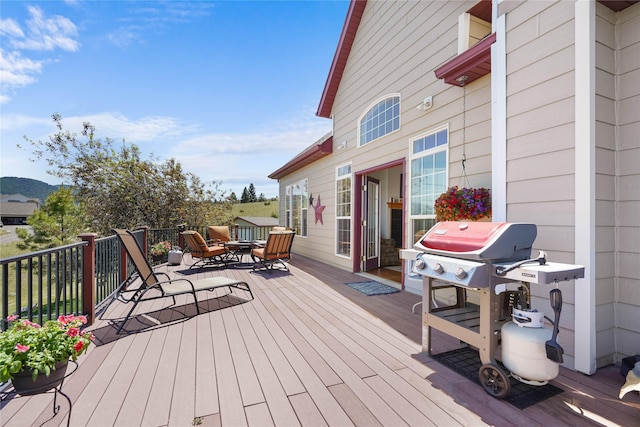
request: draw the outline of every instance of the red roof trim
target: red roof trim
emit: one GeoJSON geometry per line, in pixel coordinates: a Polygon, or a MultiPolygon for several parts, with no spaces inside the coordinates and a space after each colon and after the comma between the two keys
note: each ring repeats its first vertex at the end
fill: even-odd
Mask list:
{"type": "Polygon", "coordinates": [[[334,101],[355,37],[360,22],[367,2],[366,0],[352,0],[347,15],[329,73],[316,114],[319,117],[330,118],[331,113],[334,101]]]}
{"type": "Polygon", "coordinates": [[[332,153],[333,145],[333,137],[329,136],[326,140],[322,140],[309,147],[292,159],[283,166],[269,175],[268,177],[272,179],[279,179],[287,175],[332,153]]]}
{"type": "Polygon", "coordinates": [[[468,84],[477,79],[491,72],[491,46],[496,40],[496,33],[493,33],[466,51],[450,60],[435,70],[435,74],[438,79],[444,79],[445,83],[462,86],[461,82],[456,80],[465,74],[467,78],[464,84],[468,84]]]}

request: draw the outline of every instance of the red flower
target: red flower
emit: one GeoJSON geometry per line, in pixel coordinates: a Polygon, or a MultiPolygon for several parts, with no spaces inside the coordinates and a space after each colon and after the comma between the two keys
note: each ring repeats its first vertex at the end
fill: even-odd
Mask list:
{"type": "Polygon", "coordinates": [[[78,341],[74,346],[74,350],[77,352],[81,352],[84,347],[84,345],[82,341],[78,341]]]}
{"type": "Polygon", "coordinates": [[[73,337],[77,336],[79,333],[80,332],[78,328],[72,327],[68,329],[66,333],[68,336],[73,337]]]}

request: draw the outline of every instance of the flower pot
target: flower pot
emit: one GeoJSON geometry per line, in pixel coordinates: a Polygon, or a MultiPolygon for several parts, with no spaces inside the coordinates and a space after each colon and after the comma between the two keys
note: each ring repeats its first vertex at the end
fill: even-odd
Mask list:
{"type": "Polygon", "coordinates": [[[25,370],[15,374],[11,381],[16,392],[23,396],[29,396],[45,392],[59,386],[62,382],[64,380],[68,365],[68,360],[55,363],[55,370],[51,370],[49,377],[40,372],[34,382],[32,378],[32,370],[25,370]]]}

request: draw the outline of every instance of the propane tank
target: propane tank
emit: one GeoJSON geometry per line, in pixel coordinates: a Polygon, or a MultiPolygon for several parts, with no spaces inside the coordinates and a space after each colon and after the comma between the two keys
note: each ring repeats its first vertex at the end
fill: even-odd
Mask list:
{"type": "Polygon", "coordinates": [[[506,368],[510,370],[512,376],[522,382],[532,385],[544,385],[559,375],[559,364],[548,359],[544,343],[552,337],[552,330],[544,327],[544,314],[535,310],[519,310],[513,307],[512,321],[505,324],[501,330],[502,362],[506,368]]]}

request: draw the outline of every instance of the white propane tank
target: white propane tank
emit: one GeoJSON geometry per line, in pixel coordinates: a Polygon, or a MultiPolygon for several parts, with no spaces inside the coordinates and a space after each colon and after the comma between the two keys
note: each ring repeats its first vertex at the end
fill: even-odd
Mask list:
{"type": "MultiPolygon", "coordinates": [[[[544,327],[544,323],[535,321],[525,326],[518,326],[522,323],[507,322],[501,329],[502,361],[505,367],[511,371],[512,376],[522,382],[532,385],[546,385],[548,381],[557,377],[559,373],[559,364],[547,358],[545,346],[545,342],[551,339],[552,330],[544,327]],[[533,324],[542,326],[533,327],[533,324]]],[[[514,312],[514,322],[517,317],[514,312]]]]}

